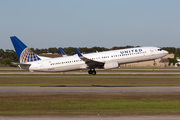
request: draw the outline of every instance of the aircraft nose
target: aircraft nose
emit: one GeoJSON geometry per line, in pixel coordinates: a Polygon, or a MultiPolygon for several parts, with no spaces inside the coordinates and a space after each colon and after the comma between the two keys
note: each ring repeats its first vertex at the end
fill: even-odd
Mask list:
{"type": "Polygon", "coordinates": [[[164,50],[163,52],[164,54],[168,54],[168,51],[164,50]]]}

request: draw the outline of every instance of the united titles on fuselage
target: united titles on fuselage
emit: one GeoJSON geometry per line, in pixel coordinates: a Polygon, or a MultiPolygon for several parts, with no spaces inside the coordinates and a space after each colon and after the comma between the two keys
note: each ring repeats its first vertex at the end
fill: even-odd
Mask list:
{"type": "Polygon", "coordinates": [[[121,54],[125,54],[132,53],[142,52],[142,49],[131,49],[133,50],[128,50],[120,51],[121,54]]]}

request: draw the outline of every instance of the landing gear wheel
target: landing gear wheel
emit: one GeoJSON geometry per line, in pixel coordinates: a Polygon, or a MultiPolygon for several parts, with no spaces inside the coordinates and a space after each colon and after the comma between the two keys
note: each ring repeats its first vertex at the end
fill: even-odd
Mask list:
{"type": "Polygon", "coordinates": [[[157,64],[155,60],[154,59],[154,64],[152,65],[156,66],[157,64]]]}
{"type": "Polygon", "coordinates": [[[155,66],[158,64],[156,63],[152,64],[155,66]]]}
{"type": "Polygon", "coordinates": [[[94,71],[96,70],[92,71],[92,75],[96,75],[96,71],[94,71]]]}
{"type": "Polygon", "coordinates": [[[96,75],[96,71],[95,70],[91,70],[91,68],[88,72],[89,74],[96,75]]]}
{"type": "Polygon", "coordinates": [[[88,73],[91,74],[94,72],[91,70],[89,70],[88,73]]]}

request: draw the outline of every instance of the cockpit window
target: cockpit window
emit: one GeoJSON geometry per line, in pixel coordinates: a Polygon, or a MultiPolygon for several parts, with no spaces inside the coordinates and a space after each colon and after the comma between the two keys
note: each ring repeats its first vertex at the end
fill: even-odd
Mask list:
{"type": "Polygon", "coordinates": [[[158,51],[162,51],[162,49],[158,49],[158,51]]]}

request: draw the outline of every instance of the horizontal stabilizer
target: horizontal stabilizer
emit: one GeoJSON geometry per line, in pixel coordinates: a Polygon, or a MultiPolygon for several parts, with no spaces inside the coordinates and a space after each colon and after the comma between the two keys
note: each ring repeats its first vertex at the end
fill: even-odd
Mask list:
{"type": "Polygon", "coordinates": [[[32,64],[21,63],[15,62],[11,62],[11,64],[16,65],[25,65],[30,66],[32,64]]]}
{"type": "Polygon", "coordinates": [[[53,58],[47,57],[36,55],[42,60],[52,59],[53,58]]]}

